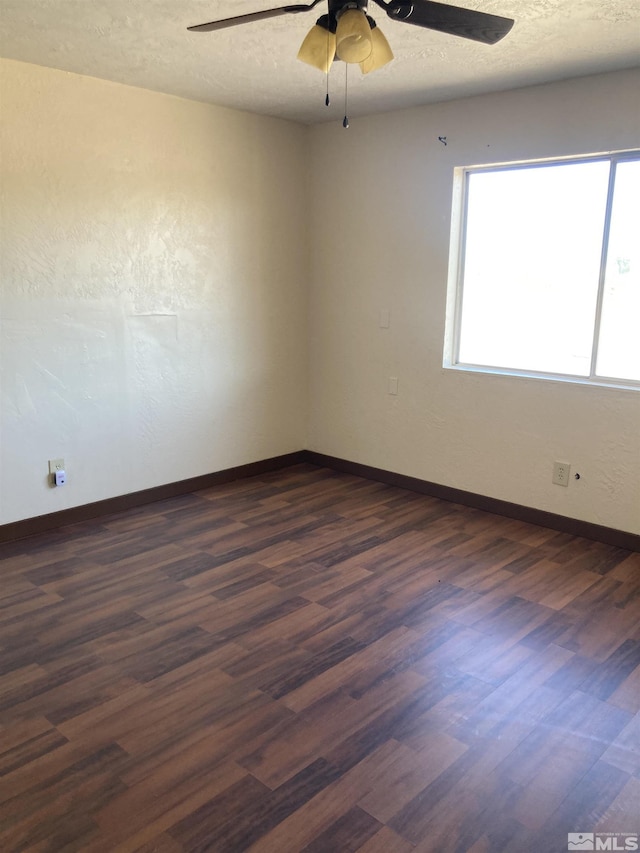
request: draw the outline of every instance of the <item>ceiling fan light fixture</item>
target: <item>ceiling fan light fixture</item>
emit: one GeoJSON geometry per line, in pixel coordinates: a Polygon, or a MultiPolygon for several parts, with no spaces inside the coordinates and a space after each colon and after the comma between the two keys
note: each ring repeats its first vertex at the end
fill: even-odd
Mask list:
{"type": "MultiPolygon", "coordinates": [[[[336,53],[336,36],[324,23],[324,19],[320,18],[317,23],[313,26],[304,39],[297,55],[297,59],[316,68],[324,73],[328,73],[336,53]]],[[[328,19],[328,15],[323,17],[328,19]]]]}
{"type": "Polygon", "coordinates": [[[336,36],[336,51],[339,59],[347,63],[361,63],[369,57],[372,51],[372,35],[370,25],[364,10],[357,8],[348,8],[338,17],[336,36]]]}
{"type": "Polygon", "coordinates": [[[365,60],[360,63],[362,73],[366,74],[379,69],[394,59],[394,55],[386,38],[374,21],[371,29],[372,47],[371,54],[365,60]]]}

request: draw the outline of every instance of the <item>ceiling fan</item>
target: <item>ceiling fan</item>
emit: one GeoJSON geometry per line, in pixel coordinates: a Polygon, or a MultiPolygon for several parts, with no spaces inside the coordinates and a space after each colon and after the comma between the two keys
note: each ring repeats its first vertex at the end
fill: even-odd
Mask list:
{"type": "MultiPolygon", "coordinates": [[[[327,73],[334,59],[359,65],[364,74],[382,67],[393,59],[391,48],[374,20],[367,14],[368,0],[328,0],[328,12],[320,17],[305,38],[298,53],[298,59],[327,73]]],[[[515,22],[511,19],[428,0],[373,0],[391,19],[488,44],[494,44],[509,32],[515,22]]],[[[322,0],[315,0],[307,5],[297,4],[259,11],[188,27],[190,31],[211,31],[288,14],[298,14],[313,10],[322,0]]]]}

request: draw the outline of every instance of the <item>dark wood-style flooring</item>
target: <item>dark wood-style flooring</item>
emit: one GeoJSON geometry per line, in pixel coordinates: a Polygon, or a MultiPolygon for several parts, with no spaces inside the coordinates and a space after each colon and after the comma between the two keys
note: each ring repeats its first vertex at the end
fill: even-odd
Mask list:
{"type": "Polygon", "coordinates": [[[302,465],[2,546],[0,570],[0,849],[4,851],[165,851],[362,853],[566,851],[568,832],[637,832],[640,828],[640,555],[325,469],[302,465]]]}

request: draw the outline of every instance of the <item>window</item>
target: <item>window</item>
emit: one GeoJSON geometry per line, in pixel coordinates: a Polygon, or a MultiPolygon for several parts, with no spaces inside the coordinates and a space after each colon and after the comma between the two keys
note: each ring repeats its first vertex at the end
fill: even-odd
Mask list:
{"type": "Polygon", "coordinates": [[[445,366],[469,369],[561,378],[601,384],[630,385],[640,382],[640,151],[568,160],[461,169],[458,174],[462,197],[457,266],[453,277],[454,294],[450,305],[445,366]]]}

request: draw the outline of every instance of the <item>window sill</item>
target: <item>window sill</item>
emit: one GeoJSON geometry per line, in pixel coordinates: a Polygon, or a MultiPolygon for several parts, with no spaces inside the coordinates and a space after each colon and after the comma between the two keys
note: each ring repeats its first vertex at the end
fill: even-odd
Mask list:
{"type": "Polygon", "coordinates": [[[598,377],[583,377],[571,375],[557,374],[466,364],[448,364],[444,363],[443,368],[449,371],[505,377],[513,377],[536,380],[566,383],[577,385],[620,390],[640,391],[640,383],[632,380],[609,379],[598,377]]]}

